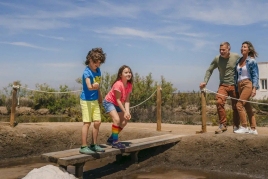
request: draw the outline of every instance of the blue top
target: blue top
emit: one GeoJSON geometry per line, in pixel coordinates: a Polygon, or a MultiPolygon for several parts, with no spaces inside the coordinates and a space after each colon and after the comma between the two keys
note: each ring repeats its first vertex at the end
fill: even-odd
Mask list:
{"type": "Polygon", "coordinates": [[[101,72],[99,68],[96,69],[96,72],[94,72],[87,66],[84,71],[82,77],[82,91],[80,97],[83,100],[89,101],[98,100],[99,93],[98,95],[98,90],[89,90],[87,87],[86,82],[86,78],[89,78],[91,83],[91,84],[98,83],[100,84],[101,80],[101,72]]]}
{"type": "MultiPolygon", "coordinates": [[[[255,59],[250,57],[249,56],[246,60],[246,67],[248,72],[249,78],[249,79],[252,83],[253,87],[255,87],[257,91],[259,88],[259,72],[257,63],[255,59]]],[[[234,78],[236,87],[237,89],[237,85],[238,81],[237,82],[238,76],[237,67],[240,61],[243,57],[242,57],[238,59],[235,66],[234,71],[235,69],[235,74],[234,78]]]]}

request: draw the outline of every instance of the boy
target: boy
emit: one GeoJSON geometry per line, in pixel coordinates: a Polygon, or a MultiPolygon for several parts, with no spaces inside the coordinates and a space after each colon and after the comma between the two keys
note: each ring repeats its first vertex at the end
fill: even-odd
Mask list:
{"type": "Polygon", "coordinates": [[[83,122],[82,133],[82,145],[79,152],[85,154],[91,154],[97,152],[104,152],[105,150],[100,147],[97,143],[97,138],[101,121],[101,115],[99,103],[100,104],[102,103],[102,99],[99,87],[100,87],[101,77],[100,65],[105,62],[106,55],[101,48],[94,48],[88,52],[85,63],[86,67],[83,73],[82,78],[82,91],[80,97],[80,103],[82,111],[82,118],[83,122]],[[88,132],[91,122],[93,122],[92,141],[91,145],[87,147],[87,140],[88,132]]]}

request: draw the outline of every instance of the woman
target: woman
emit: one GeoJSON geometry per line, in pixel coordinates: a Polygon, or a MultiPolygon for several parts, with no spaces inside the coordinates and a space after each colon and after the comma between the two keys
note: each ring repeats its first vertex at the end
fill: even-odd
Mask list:
{"type": "Polygon", "coordinates": [[[242,57],[238,59],[235,68],[235,80],[236,88],[238,91],[239,95],[239,99],[236,104],[240,119],[240,123],[241,125],[239,129],[233,132],[243,134],[248,133],[257,135],[258,133],[256,129],[256,120],[250,103],[245,101],[249,101],[250,97],[254,97],[256,95],[256,91],[259,87],[259,72],[257,63],[255,59],[258,55],[254,48],[254,47],[251,42],[247,41],[246,41],[242,43],[241,51],[242,57]],[[247,121],[246,112],[249,119],[250,125],[250,129],[248,129],[247,125],[247,121]]]}

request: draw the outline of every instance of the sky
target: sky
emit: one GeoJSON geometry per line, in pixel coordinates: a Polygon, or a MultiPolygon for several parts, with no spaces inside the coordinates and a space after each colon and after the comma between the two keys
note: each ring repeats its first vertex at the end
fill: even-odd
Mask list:
{"type": "MultiPolygon", "coordinates": [[[[161,76],[167,81],[172,83],[178,91],[198,91],[200,82],[202,82],[206,71],[214,57],[219,54],[219,44],[224,41],[228,41],[231,45],[231,51],[240,54],[240,49],[242,42],[247,40],[252,42],[259,56],[256,60],[260,62],[268,61],[268,1],[264,0],[166,0],[105,0],[37,0],[11,0],[0,0],[0,90],[17,80],[30,88],[35,89],[36,84],[47,84],[55,89],[62,85],[66,85],[71,89],[75,90],[81,87],[75,80],[81,77],[85,68],[84,63],[88,51],[96,47],[101,47],[107,55],[106,61],[101,67],[102,73],[116,74],[120,66],[125,65],[130,66],[133,72],[145,77],[151,73],[155,81],[160,82],[161,76]]],[[[218,70],[215,69],[206,89],[217,90],[219,82],[218,70]]]]}

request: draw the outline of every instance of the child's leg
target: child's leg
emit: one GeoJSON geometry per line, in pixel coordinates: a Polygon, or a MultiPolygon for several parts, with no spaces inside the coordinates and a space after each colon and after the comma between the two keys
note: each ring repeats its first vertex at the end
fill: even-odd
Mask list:
{"type": "Polygon", "coordinates": [[[94,121],[94,123],[92,133],[92,142],[90,146],[90,149],[96,152],[105,152],[105,150],[98,145],[97,144],[97,139],[99,131],[99,129],[101,122],[99,121],[94,121]]]}
{"type": "Polygon", "coordinates": [[[119,127],[119,126],[113,124],[112,127],[112,133],[113,143],[117,143],[118,141],[119,127]]]}
{"type": "Polygon", "coordinates": [[[93,124],[92,137],[92,143],[90,144],[97,144],[97,139],[99,131],[99,128],[101,124],[101,115],[100,108],[99,104],[97,100],[96,100],[92,102],[92,114],[94,125],[93,124]]]}
{"type": "Polygon", "coordinates": [[[82,136],[82,144],[80,149],[79,152],[85,154],[90,154],[95,153],[92,150],[91,151],[87,145],[87,140],[89,128],[92,121],[91,114],[91,103],[90,101],[86,101],[80,100],[81,107],[82,111],[82,121],[83,119],[82,133],[81,138],[82,136]]]}
{"type": "Polygon", "coordinates": [[[99,131],[99,126],[100,128],[101,122],[99,121],[94,121],[94,123],[92,133],[92,144],[97,144],[97,139],[99,131]]]}
{"type": "MultiPolygon", "coordinates": [[[[124,117],[124,113],[122,112],[117,113],[119,114],[120,122],[120,127],[122,131],[123,129],[127,124],[128,120],[127,121],[124,117]]],[[[121,132],[121,131],[120,130],[120,132],[121,132]]]]}
{"type": "Polygon", "coordinates": [[[84,122],[83,126],[82,127],[82,146],[87,146],[87,141],[88,131],[91,123],[89,122],[84,122]]]}
{"type": "MultiPolygon", "coordinates": [[[[118,112],[119,120],[120,121],[118,125],[117,122],[115,125],[119,127],[118,131],[118,135],[120,133],[127,124],[127,120],[124,120],[124,116],[123,112],[118,112]]],[[[107,143],[111,143],[112,140],[113,142],[113,134],[110,134],[112,135],[108,138],[107,143]]]]}

